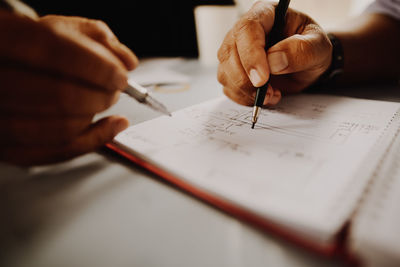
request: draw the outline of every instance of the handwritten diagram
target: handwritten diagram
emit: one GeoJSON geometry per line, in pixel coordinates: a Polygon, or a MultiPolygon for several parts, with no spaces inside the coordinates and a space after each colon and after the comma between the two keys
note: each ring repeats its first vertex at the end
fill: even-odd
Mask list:
{"type": "MultiPolygon", "coordinates": [[[[259,121],[256,126],[255,131],[273,131],[281,134],[340,144],[344,144],[350,135],[354,133],[367,135],[375,131],[379,131],[379,126],[371,123],[366,123],[361,120],[359,115],[349,114],[345,117],[339,117],[345,114],[327,111],[327,105],[317,104],[312,104],[306,109],[303,107],[300,111],[294,107],[287,108],[286,105],[268,109],[262,110],[259,121]]],[[[242,129],[250,128],[252,111],[247,108],[236,109],[232,108],[221,111],[215,111],[205,112],[195,108],[187,110],[186,115],[199,122],[203,127],[201,131],[194,132],[189,127],[181,132],[191,135],[201,135],[208,136],[217,133],[228,135],[233,135],[242,129]]]]}
{"type": "Polygon", "coordinates": [[[256,209],[262,214],[277,214],[290,220],[296,213],[296,224],[303,220],[305,226],[318,220],[326,227],[327,218],[334,213],[329,208],[340,201],[341,193],[347,189],[362,161],[382,134],[399,107],[396,103],[382,103],[377,101],[359,100],[341,97],[300,95],[293,97],[287,97],[275,108],[262,110],[255,129],[251,129],[250,120],[252,108],[238,105],[225,98],[216,99],[175,112],[171,118],[166,116],[128,128],[116,137],[116,142],[176,175],[197,186],[252,209],[256,209]],[[298,206],[304,207],[299,211],[298,206]]]}

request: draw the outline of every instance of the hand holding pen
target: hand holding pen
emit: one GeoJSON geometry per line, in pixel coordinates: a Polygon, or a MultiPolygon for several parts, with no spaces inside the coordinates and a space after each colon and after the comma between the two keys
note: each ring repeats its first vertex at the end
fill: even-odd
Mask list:
{"type": "Polygon", "coordinates": [[[256,98],[257,88],[263,86],[269,81],[263,105],[276,105],[281,100],[281,93],[290,93],[299,92],[314,83],[329,67],[332,55],[332,46],[326,34],[320,26],[305,14],[289,9],[286,14],[286,22],[282,32],[282,40],[273,45],[268,50],[267,46],[274,23],[276,3],[257,2],[235,25],[227,34],[218,52],[218,58],[220,62],[218,70],[218,80],[223,85],[225,94],[237,103],[249,106],[253,106],[256,98]]]}
{"type": "MultiPolygon", "coordinates": [[[[284,38],[283,33],[286,21],[286,13],[289,6],[290,0],[280,0],[278,4],[275,9],[275,13],[273,25],[271,30],[268,35],[266,39],[265,50],[267,50],[280,41],[284,38]]],[[[255,97],[255,101],[252,116],[252,128],[254,129],[256,123],[258,119],[260,109],[264,104],[266,94],[269,86],[269,82],[271,78],[271,75],[266,83],[260,87],[257,88],[257,92],[255,97]]]]}
{"type": "MultiPolygon", "coordinates": [[[[0,118],[0,133],[2,145],[0,147],[0,160],[22,165],[33,165],[61,161],[91,151],[100,147],[129,125],[127,118],[115,115],[93,122],[93,116],[105,110],[116,102],[120,93],[128,88],[128,71],[134,69],[138,63],[136,56],[128,48],[121,44],[104,22],[84,18],[56,16],[34,17],[34,11],[29,18],[0,9],[0,36],[8,41],[0,43],[0,66],[2,70],[0,74],[0,108],[2,116],[0,118]]],[[[153,103],[145,90],[141,90],[142,94],[137,95],[140,102],[153,103]]],[[[139,91],[137,87],[128,89],[130,93],[139,91]]]]}

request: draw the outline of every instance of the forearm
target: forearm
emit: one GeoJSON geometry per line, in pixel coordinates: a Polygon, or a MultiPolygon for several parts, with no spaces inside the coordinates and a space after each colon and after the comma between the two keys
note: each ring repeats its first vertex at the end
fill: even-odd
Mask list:
{"type": "Polygon", "coordinates": [[[355,83],[371,81],[383,81],[392,82],[397,81],[400,77],[400,22],[387,16],[378,14],[363,14],[363,15],[346,24],[347,26],[339,28],[331,32],[337,36],[341,41],[344,52],[344,72],[338,81],[341,83],[355,83]]]}

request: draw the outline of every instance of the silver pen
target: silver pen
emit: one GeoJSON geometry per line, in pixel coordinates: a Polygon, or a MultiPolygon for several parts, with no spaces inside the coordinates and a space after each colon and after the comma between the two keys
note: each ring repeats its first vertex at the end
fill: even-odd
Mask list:
{"type": "Polygon", "coordinates": [[[123,92],[137,100],[139,102],[148,106],[153,109],[166,115],[171,116],[171,114],[163,104],[155,99],[155,98],[151,96],[146,88],[135,82],[130,79],[128,82],[128,86],[123,92]]]}

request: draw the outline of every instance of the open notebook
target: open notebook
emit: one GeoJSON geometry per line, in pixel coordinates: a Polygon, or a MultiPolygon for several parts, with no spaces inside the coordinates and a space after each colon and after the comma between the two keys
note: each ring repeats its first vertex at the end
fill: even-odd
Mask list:
{"type": "Polygon", "coordinates": [[[333,254],[339,247],[338,235],[348,223],[352,221],[372,180],[379,176],[376,172],[394,139],[399,127],[398,114],[400,103],[356,99],[345,97],[301,94],[287,97],[276,107],[262,110],[256,128],[251,130],[251,118],[252,108],[238,105],[223,97],[209,101],[174,112],[172,117],[163,116],[131,127],[119,134],[108,147],[204,200],[236,216],[260,227],[277,233],[297,243],[325,254],[333,254]]]}

